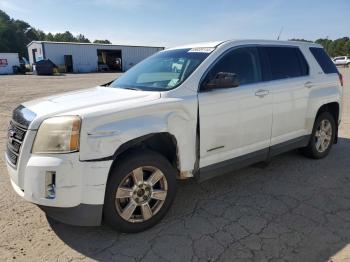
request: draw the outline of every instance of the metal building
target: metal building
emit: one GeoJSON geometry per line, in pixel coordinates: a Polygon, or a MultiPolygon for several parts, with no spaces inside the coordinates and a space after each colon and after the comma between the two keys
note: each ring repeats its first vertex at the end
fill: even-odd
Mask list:
{"type": "Polygon", "coordinates": [[[15,66],[19,66],[19,57],[18,53],[0,53],[0,75],[5,74],[12,74],[14,73],[13,68],[15,66]]]}
{"type": "Polygon", "coordinates": [[[110,71],[125,71],[142,60],[155,53],[164,49],[164,47],[142,46],[129,46],[123,45],[101,44],[84,43],[62,42],[38,41],[33,41],[27,45],[30,63],[32,64],[43,59],[49,59],[58,66],[68,72],[74,72],[78,73],[83,72],[110,71]]]}

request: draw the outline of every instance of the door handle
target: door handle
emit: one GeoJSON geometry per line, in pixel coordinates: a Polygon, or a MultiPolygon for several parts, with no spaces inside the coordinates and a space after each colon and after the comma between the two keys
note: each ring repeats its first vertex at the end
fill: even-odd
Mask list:
{"type": "Polygon", "coordinates": [[[261,90],[257,90],[255,93],[255,96],[262,97],[263,97],[269,94],[269,91],[267,90],[259,89],[261,90]]]}
{"type": "Polygon", "coordinates": [[[307,88],[309,88],[313,87],[314,84],[312,83],[314,82],[308,81],[303,85],[307,88]]]}

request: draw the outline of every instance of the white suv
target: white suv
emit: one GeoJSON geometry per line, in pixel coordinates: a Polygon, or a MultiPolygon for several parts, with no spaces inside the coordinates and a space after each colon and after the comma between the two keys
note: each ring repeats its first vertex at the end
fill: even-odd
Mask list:
{"type": "Polygon", "coordinates": [[[338,66],[338,65],[347,66],[349,67],[350,65],[350,57],[348,56],[340,56],[338,57],[334,57],[333,60],[334,64],[338,66]]]}
{"type": "Polygon", "coordinates": [[[125,232],[138,232],[153,226],[166,214],[176,194],[177,180],[193,178],[203,180],[256,162],[265,161],[278,154],[298,148],[307,156],[316,159],[324,158],[336,142],[342,107],[342,79],[336,68],[321,46],[315,44],[294,42],[245,40],[204,43],[189,45],[162,51],[141,62],[115,81],[98,87],[53,96],[24,103],[14,110],[8,134],[9,138],[6,155],[8,169],[13,187],[17,193],[25,199],[38,205],[50,216],[65,223],[80,225],[99,225],[102,220],[118,230],[125,232]]]}

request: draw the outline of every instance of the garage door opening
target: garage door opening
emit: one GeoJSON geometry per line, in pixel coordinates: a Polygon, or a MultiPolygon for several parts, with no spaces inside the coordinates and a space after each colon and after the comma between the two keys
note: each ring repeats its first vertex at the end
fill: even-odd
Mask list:
{"type": "Polygon", "coordinates": [[[99,49],[97,50],[98,60],[98,71],[102,72],[105,71],[114,71],[118,72],[122,71],[122,61],[121,50],[107,50],[99,49]]]}

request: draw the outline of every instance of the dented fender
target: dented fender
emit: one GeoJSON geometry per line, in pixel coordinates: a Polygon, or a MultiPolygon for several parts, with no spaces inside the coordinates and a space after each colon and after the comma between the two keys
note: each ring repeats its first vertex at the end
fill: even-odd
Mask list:
{"type": "Polygon", "coordinates": [[[151,105],[142,107],[135,110],[105,114],[101,114],[101,116],[84,116],[81,134],[80,161],[98,161],[112,159],[119,148],[124,144],[128,142],[148,135],[160,133],[168,133],[176,139],[178,164],[179,172],[185,172],[192,171],[196,160],[196,144],[197,107],[196,96],[186,102],[182,99],[167,98],[161,99],[151,105]]]}

